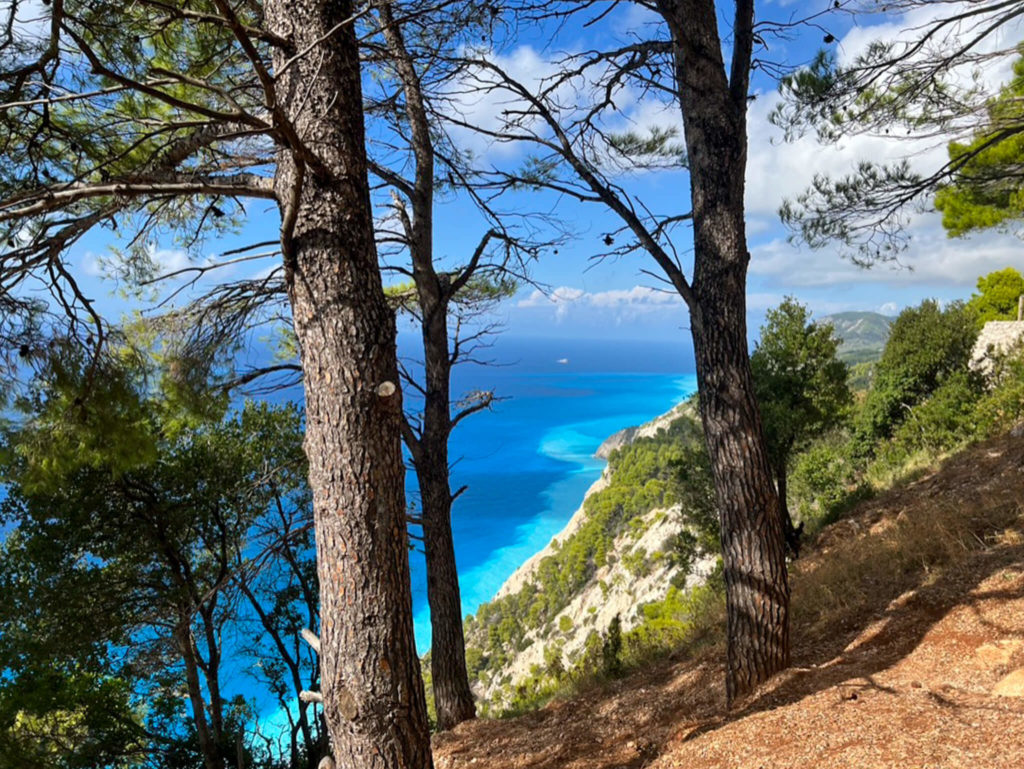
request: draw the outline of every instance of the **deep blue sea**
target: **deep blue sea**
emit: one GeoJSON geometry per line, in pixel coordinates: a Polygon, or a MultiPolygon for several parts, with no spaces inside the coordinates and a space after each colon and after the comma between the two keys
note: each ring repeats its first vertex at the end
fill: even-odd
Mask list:
{"type": "MultiPolygon", "coordinates": [[[[587,488],[598,478],[605,464],[592,455],[604,438],[625,427],[640,424],[661,414],[696,391],[688,340],[668,342],[527,339],[501,337],[486,354],[501,366],[461,366],[454,373],[453,396],[474,389],[493,389],[502,400],[490,410],[472,416],[458,426],[451,440],[452,487],[469,486],[455,503],[452,521],[464,614],[474,613],[479,604],[490,600],[507,577],[524,561],[549,543],[577,509],[587,488]]],[[[430,629],[422,553],[411,556],[417,645],[421,654],[429,648],[430,629]]],[[[416,502],[415,477],[410,473],[408,488],[411,501],[416,502]]],[[[412,350],[416,340],[402,339],[401,348],[412,350]]]]}

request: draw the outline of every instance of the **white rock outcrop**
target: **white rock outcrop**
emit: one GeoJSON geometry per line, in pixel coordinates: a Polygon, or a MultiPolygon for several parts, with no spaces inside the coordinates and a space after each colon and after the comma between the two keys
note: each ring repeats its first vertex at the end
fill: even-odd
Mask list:
{"type": "MultiPolygon", "coordinates": [[[[686,589],[702,584],[715,566],[717,555],[697,560],[686,575],[680,575],[680,568],[668,556],[674,538],[685,524],[681,508],[656,509],[636,518],[615,540],[608,552],[607,563],[598,570],[558,614],[525,634],[526,646],[503,666],[499,674],[475,687],[477,696],[498,705],[503,687],[526,678],[535,670],[546,666],[545,652],[553,646],[560,648],[564,668],[569,669],[583,650],[591,632],[603,633],[617,614],[620,618],[622,629],[625,633],[640,623],[642,604],[664,599],[674,578],[678,583],[684,577],[686,589]]],[[[522,564],[506,581],[496,594],[495,599],[516,594],[534,579],[543,560],[557,552],[561,544],[578,531],[588,518],[582,503],[562,531],[544,548],[522,564]]],[[[613,451],[642,437],[652,437],[684,414],[696,415],[692,404],[685,402],[644,425],[617,432],[604,442],[596,455],[605,458],[613,451]]],[[[605,489],[610,481],[608,469],[588,490],[584,499],[605,489]]]]}
{"type": "Polygon", "coordinates": [[[986,323],[979,335],[972,352],[970,366],[973,370],[981,372],[987,376],[994,371],[994,359],[1011,351],[1016,348],[1024,347],[1024,321],[991,321],[986,323]]]}

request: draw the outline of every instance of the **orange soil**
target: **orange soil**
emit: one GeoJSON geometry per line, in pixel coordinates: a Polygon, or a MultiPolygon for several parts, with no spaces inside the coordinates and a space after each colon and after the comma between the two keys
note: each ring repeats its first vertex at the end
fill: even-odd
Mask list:
{"type": "Polygon", "coordinates": [[[1024,439],[1006,437],[980,445],[953,458],[931,476],[876,497],[822,533],[794,569],[793,666],[730,710],[726,709],[720,648],[691,660],[665,660],[604,688],[515,719],[471,721],[435,738],[435,761],[439,769],[602,769],[651,767],[655,769],[882,768],[1005,769],[1024,767],[1024,696],[998,696],[992,689],[1009,673],[1024,666],[1024,439]],[[946,543],[956,553],[941,568],[908,564],[906,578],[872,580],[871,557],[891,557],[882,540],[902,522],[917,522],[926,533],[934,520],[936,538],[945,536],[946,519],[934,512],[939,509],[971,519],[980,509],[985,522],[946,543]],[[862,595],[839,610],[809,610],[797,604],[808,593],[800,583],[859,547],[864,556],[849,584],[862,595]]]}

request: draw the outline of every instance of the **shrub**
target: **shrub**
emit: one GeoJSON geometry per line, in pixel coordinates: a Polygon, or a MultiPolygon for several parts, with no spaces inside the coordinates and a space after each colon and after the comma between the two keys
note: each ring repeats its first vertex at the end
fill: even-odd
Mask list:
{"type": "Polygon", "coordinates": [[[893,323],[888,341],[876,369],[874,383],[855,419],[854,449],[857,456],[867,457],[872,455],[879,441],[892,435],[896,427],[907,419],[909,412],[936,390],[951,375],[965,370],[978,332],[971,314],[960,301],[952,303],[943,310],[935,300],[926,300],[918,306],[904,310],[893,323]]]}
{"type": "Polygon", "coordinates": [[[850,456],[845,433],[836,432],[815,443],[796,457],[789,487],[790,499],[797,518],[806,523],[809,529],[813,531],[829,522],[855,498],[859,498],[861,494],[855,481],[857,466],[850,456]]]}

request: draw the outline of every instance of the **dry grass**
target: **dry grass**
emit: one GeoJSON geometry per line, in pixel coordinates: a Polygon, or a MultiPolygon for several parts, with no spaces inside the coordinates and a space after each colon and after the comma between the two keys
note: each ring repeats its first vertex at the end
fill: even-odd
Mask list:
{"type": "Polygon", "coordinates": [[[881,768],[894,766],[987,769],[1018,767],[1024,748],[1024,700],[993,696],[990,689],[1011,668],[1024,666],[1024,646],[998,663],[982,662],[979,649],[1024,639],[1024,441],[1007,437],[981,444],[946,461],[942,467],[869,500],[821,533],[792,569],[794,669],[779,676],[733,710],[725,709],[720,628],[702,638],[700,657],[664,659],[622,681],[514,720],[472,722],[437,738],[437,764],[443,769],[525,769],[677,767],[881,768]]]}
{"type": "Polygon", "coordinates": [[[889,502],[888,508],[869,505],[867,512],[839,521],[824,532],[811,558],[795,563],[792,569],[793,623],[812,632],[827,632],[836,626],[841,626],[876,606],[880,595],[898,596],[905,591],[932,581],[947,568],[956,568],[969,554],[1018,538],[1024,512],[1024,488],[1017,498],[1006,499],[1004,495],[990,495],[965,504],[943,498],[929,503],[914,497],[913,486],[880,499],[875,504],[889,502]],[[909,504],[925,502],[927,510],[892,504],[894,500],[909,504]]]}

